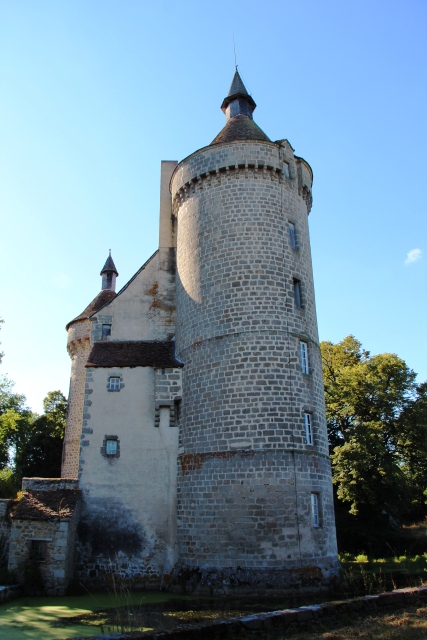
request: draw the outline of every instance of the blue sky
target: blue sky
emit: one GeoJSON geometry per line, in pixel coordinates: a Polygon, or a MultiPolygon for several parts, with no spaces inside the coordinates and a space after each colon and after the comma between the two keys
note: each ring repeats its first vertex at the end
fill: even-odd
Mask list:
{"type": "Polygon", "coordinates": [[[111,247],[120,274],[117,287],[121,288],[156,248],[158,229],[160,160],[179,160],[211,142],[225,122],[219,107],[233,77],[233,34],[240,73],[258,105],[253,118],[272,140],[288,138],[297,153],[309,162],[314,170],[313,203],[310,224],[320,338],[337,342],[352,332],[371,353],[396,352],[419,374],[419,381],[427,379],[427,361],[424,340],[427,313],[426,150],[427,79],[427,3],[423,0],[307,0],[303,2],[238,0],[211,4],[190,1],[97,0],[2,0],[0,4],[0,221],[1,253],[0,315],[5,319],[0,336],[5,356],[0,372],[9,374],[34,410],[40,411],[45,392],[59,388],[68,394],[70,362],[67,354],[65,324],[83,310],[101,288],[99,273],[111,247]]]}

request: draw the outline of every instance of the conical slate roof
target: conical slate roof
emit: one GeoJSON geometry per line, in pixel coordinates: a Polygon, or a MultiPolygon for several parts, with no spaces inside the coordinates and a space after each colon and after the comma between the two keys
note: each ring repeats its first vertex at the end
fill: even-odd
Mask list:
{"type": "Polygon", "coordinates": [[[268,137],[252,119],[244,115],[239,115],[228,120],[228,122],[211,143],[211,145],[219,143],[228,142],[236,140],[254,140],[271,141],[268,137]]]}
{"type": "Polygon", "coordinates": [[[256,108],[256,104],[252,97],[249,94],[236,68],[234,76],[227,96],[224,100],[221,106],[222,111],[225,112],[227,107],[232,101],[240,98],[246,100],[250,106],[252,111],[256,108]]]}
{"type": "Polygon", "coordinates": [[[249,95],[237,69],[236,69],[229,91],[228,96],[232,96],[236,94],[244,94],[249,95]]]}
{"type": "Polygon", "coordinates": [[[100,274],[101,275],[105,272],[106,272],[110,271],[115,273],[117,277],[119,275],[117,271],[113,260],[111,256],[111,251],[110,249],[109,255],[100,274]]]}
{"type": "Polygon", "coordinates": [[[224,100],[221,106],[222,111],[226,114],[227,121],[224,127],[211,143],[211,145],[240,140],[257,140],[271,142],[268,137],[252,119],[252,113],[256,107],[256,103],[248,93],[244,84],[236,68],[232,82],[227,96],[224,100]]]}

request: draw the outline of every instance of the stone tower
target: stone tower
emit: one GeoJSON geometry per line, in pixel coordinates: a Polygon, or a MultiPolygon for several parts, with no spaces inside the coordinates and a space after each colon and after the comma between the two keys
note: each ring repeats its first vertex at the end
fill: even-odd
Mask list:
{"type": "Polygon", "coordinates": [[[334,574],[338,566],[322,380],[308,225],[311,204],[312,170],[306,161],[297,156],[287,140],[272,142],[251,118],[256,105],[236,71],[229,92],[221,107],[226,116],[226,125],[210,145],[197,151],[178,164],[171,178],[172,209],[177,222],[176,356],[184,363],[178,475],[178,551],[182,578],[199,582],[200,586],[231,585],[286,587],[334,574]]]}
{"type": "Polygon", "coordinates": [[[68,402],[69,406],[62,455],[61,477],[66,478],[72,478],[77,479],[78,475],[82,428],[84,412],[86,373],[85,368],[91,349],[91,325],[90,316],[114,299],[116,295],[115,290],[117,271],[110,253],[101,272],[102,280],[102,290],[84,310],[84,311],[66,325],[67,335],[67,349],[72,361],[68,402]]]}

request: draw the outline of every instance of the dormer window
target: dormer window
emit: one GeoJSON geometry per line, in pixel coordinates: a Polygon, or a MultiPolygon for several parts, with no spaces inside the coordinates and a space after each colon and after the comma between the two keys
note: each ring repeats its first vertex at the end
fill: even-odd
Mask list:
{"type": "Polygon", "coordinates": [[[111,324],[103,324],[102,327],[102,337],[106,337],[111,336],[111,324]]]}

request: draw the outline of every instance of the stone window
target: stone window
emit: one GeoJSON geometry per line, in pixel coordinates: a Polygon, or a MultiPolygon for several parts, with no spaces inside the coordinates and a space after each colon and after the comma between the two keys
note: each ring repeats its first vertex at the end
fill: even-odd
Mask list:
{"type": "Polygon", "coordinates": [[[113,377],[113,376],[109,378],[109,382],[108,389],[111,391],[120,391],[121,385],[121,381],[120,377],[113,377]]]}
{"type": "Polygon", "coordinates": [[[102,337],[107,337],[111,336],[111,324],[102,324],[102,337]]]}
{"type": "Polygon", "coordinates": [[[108,458],[116,458],[120,457],[120,441],[116,435],[106,435],[103,441],[103,444],[101,448],[101,455],[108,458]]]}
{"type": "Polygon", "coordinates": [[[302,308],[301,286],[301,281],[297,279],[293,278],[293,282],[294,298],[296,307],[301,308],[302,308]]]}
{"type": "Polygon", "coordinates": [[[117,453],[117,440],[110,439],[106,439],[106,455],[116,455],[117,453]]]}
{"type": "Polygon", "coordinates": [[[285,176],[285,177],[289,178],[290,176],[289,168],[289,164],[287,162],[283,162],[283,172],[285,176]]]}
{"type": "Polygon", "coordinates": [[[309,374],[308,350],[308,346],[307,342],[301,341],[300,342],[300,361],[302,372],[305,374],[309,374]]]}
{"type": "Polygon", "coordinates": [[[294,223],[289,221],[288,224],[289,236],[290,244],[293,249],[297,249],[296,234],[296,228],[294,223]]]}
{"type": "Polygon", "coordinates": [[[312,523],[313,527],[318,528],[320,527],[320,497],[318,493],[311,493],[311,507],[312,523]]]}
{"type": "Polygon", "coordinates": [[[177,423],[179,422],[181,415],[181,405],[182,401],[181,398],[176,398],[174,401],[175,421],[177,423]]]}
{"type": "Polygon", "coordinates": [[[34,539],[30,541],[30,555],[40,563],[46,562],[47,556],[47,540],[34,539]]]}
{"type": "Polygon", "coordinates": [[[312,417],[311,414],[307,412],[304,412],[304,416],[305,434],[306,444],[311,445],[313,444],[312,417]]]}

